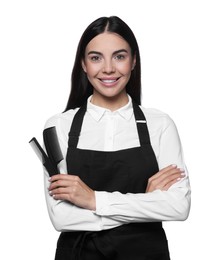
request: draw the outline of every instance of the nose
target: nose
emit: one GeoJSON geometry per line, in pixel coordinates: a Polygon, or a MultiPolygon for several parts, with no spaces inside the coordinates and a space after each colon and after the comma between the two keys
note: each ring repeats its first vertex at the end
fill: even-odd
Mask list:
{"type": "Polygon", "coordinates": [[[103,67],[103,73],[110,74],[114,72],[115,72],[115,67],[113,62],[111,61],[113,60],[105,60],[103,67]]]}

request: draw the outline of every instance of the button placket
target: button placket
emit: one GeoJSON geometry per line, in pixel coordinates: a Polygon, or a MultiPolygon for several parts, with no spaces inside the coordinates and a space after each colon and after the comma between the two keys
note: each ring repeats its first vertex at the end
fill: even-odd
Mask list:
{"type": "Polygon", "coordinates": [[[115,122],[115,116],[111,114],[108,114],[107,124],[106,135],[106,149],[110,151],[112,151],[114,147],[114,138],[115,122]]]}

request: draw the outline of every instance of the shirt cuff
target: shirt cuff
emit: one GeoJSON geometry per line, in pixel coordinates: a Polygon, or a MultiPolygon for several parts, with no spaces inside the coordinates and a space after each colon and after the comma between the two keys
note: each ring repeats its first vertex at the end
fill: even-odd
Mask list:
{"type": "Polygon", "coordinates": [[[96,205],[96,210],[94,212],[95,214],[104,216],[105,215],[109,215],[110,213],[110,203],[108,195],[108,193],[103,191],[95,191],[96,205]]]}

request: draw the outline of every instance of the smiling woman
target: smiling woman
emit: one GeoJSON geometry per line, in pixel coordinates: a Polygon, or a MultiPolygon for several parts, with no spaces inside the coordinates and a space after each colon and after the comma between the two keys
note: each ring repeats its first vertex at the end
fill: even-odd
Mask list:
{"type": "Polygon", "coordinates": [[[51,220],[56,230],[62,231],[57,244],[56,260],[88,259],[101,260],[107,259],[122,260],[127,259],[148,260],[170,260],[166,235],[162,226],[162,221],[184,220],[188,217],[190,205],[190,189],[188,175],[183,158],[181,145],[177,130],[173,121],[166,113],[153,109],[146,109],[140,105],[141,81],[140,58],[138,44],[132,31],[119,17],[102,17],[90,24],[83,34],[79,43],[72,75],[72,82],[71,91],[65,112],[52,117],[47,122],[45,128],[55,126],[56,128],[64,160],[59,165],[60,174],[55,175],[50,178],[45,170],[45,190],[48,209],[51,220]]]}
{"type": "MultiPolygon", "coordinates": [[[[121,60],[124,57],[131,60],[133,71],[131,74],[126,86],[126,91],[136,103],[140,104],[141,79],[140,77],[141,73],[139,48],[135,37],[131,29],[120,18],[112,17],[109,18],[103,17],[90,24],[84,32],[79,42],[72,74],[71,87],[71,91],[66,109],[73,109],[77,107],[81,107],[85,101],[93,92],[93,86],[88,79],[88,75],[85,72],[89,57],[95,63],[107,66],[101,69],[103,70],[107,69],[107,73],[108,75],[109,65],[112,71],[113,61],[121,60]],[[98,42],[99,46],[94,46],[94,42],[98,42]],[[99,37],[103,38],[104,42],[99,41],[99,37]],[[106,53],[109,57],[105,57],[106,53]],[[114,45],[118,43],[120,45],[114,45]],[[116,52],[120,51],[120,53],[116,52]]],[[[111,76],[112,72],[108,77],[111,76]]]]}
{"type": "Polygon", "coordinates": [[[135,55],[132,55],[131,49],[128,43],[121,37],[117,34],[106,31],[92,39],[87,46],[85,52],[85,57],[82,62],[82,66],[89,80],[93,87],[93,95],[92,100],[93,104],[98,106],[107,108],[111,110],[115,110],[123,106],[128,102],[128,98],[126,90],[126,86],[130,78],[132,69],[134,68],[136,62],[135,55]]]}

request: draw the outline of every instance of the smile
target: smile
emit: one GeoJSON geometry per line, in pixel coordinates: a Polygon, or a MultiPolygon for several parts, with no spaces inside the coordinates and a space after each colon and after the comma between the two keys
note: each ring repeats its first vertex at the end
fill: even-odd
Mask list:
{"type": "Polygon", "coordinates": [[[112,83],[118,81],[116,80],[101,80],[102,82],[107,83],[112,83]]]}
{"type": "Polygon", "coordinates": [[[119,78],[118,76],[118,78],[114,77],[115,78],[112,77],[110,78],[99,78],[100,81],[108,83],[116,82],[119,78]]]}
{"type": "Polygon", "coordinates": [[[116,82],[120,79],[118,78],[101,78],[99,79],[103,85],[108,86],[113,86],[118,83],[116,82]]]}

